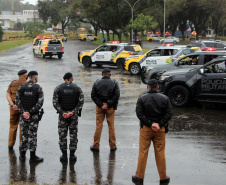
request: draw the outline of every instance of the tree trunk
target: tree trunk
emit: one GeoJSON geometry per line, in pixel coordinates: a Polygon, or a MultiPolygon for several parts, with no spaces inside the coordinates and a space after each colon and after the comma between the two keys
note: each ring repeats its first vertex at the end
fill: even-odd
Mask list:
{"type": "Polygon", "coordinates": [[[107,29],[107,40],[110,41],[109,29],[108,31],[107,29]]]}
{"type": "Polygon", "coordinates": [[[122,32],[118,33],[117,34],[117,35],[120,43],[121,41],[121,33],[122,32]]]}

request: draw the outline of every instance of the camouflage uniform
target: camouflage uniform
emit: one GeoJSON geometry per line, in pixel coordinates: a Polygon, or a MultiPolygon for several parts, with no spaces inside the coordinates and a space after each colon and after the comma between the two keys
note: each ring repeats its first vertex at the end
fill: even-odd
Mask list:
{"type": "Polygon", "coordinates": [[[16,104],[18,108],[21,113],[21,118],[20,122],[21,126],[21,140],[20,151],[25,151],[28,149],[30,149],[30,151],[36,151],[37,143],[37,133],[39,121],[38,117],[38,113],[41,108],[43,105],[44,100],[44,96],[42,88],[37,84],[32,81],[30,81],[27,83],[27,87],[30,88],[31,88],[35,85],[39,87],[38,90],[38,99],[34,107],[30,110],[25,110],[22,104],[22,99],[21,99],[23,92],[22,87],[24,86],[23,85],[19,87],[18,91],[16,95],[16,104]],[[25,112],[29,112],[30,113],[30,117],[28,120],[23,117],[23,113],[25,112]]]}
{"type": "Polygon", "coordinates": [[[77,105],[71,110],[69,110],[65,111],[60,104],[60,85],[56,87],[54,91],[53,98],[53,105],[59,115],[58,127],[59,139],[59,145],[61,150],[67,150],[67,138],[68,130],[69,128],[70,142],[69,149],[71,150],[75,150],[77,149],[77,145],[78,139],[77,140],[78,124],[78,112],[81,111],[82,107],[84,103],[84,95],[80,87],[69,81],[64,82],[66,83],[61,84],[61,85],[65,84],[68,86],[75,86],[79,92],[79,96],[77,105]],[[72,112],[73,114],[74,115],[66,119],[62,116],[63,113],[67,113],[68,112],[72,112]]]}

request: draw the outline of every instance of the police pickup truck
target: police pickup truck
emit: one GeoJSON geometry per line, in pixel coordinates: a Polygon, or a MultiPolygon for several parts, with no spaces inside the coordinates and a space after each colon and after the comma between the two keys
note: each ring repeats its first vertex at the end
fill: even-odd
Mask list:
{"type": "Polygon", "coordinates": [[[37,44],[35,45],[34,50],[34,56],[42,55],[40,56],[43,58],[45,58],[47,56],[53,57],[51,56],[56,55],[57,55],[59,59],[61,59],[64,53],[64,47],[62,41],[58,39],[46,39],[44,40],[39,40],[37,44]]]}
{"type": "Polygon", "coordinates": [[[92,64],[96,64],[99,68],[102,65],[106,65],[117,66],[118,68],[124,64],[124,58],[125,58],[131,55],[139,55],[143,54],[142,48],[138,44],[118,43],[108,43],[100,46],[93,50],[87,50],[80,52],[78,52],[78,61],[84,65],[84,67],[91,67],[92,64]]]}
{"type": "Polygon", "coordinates": [[[218,58],[211,61],[195,69],[193,65],[187,68],[176,70],[169,71],[162,74],[159,81],[160,87],[160,91],[168,96],[170,101],[171,101],[172,105],[180,107],[186,105],[194,100],[201,102],[216,103],[226,103],[226,57],[221,57],[223,58],[218,58]]]}
{"type": "Polygon", "coordinates": [[[172,61],[170,57],[171,56],[175,55],[181,48],[185,48],[187,47],[183,45],[173,46],[169,46],[165,45],[167,46],[163,46],[153,49],[142,55],[138,55],[132,56],[127,57],[124,65],[124,69],[128,71],[133,75],[137,75],[140,74],[142,68],[145,67],[146,67],[151,64],[154,65],[170,63],[172,63],[172,61]]]}
{"type": "Polygon", "coordinates": [[[164,72],[172,70],[176,70],[180,69],[193,67],[196,68],[200,67],[200,65],[203,65],[208,62],[220,56],[226,56],[226,51],[197,51],[199,52],[192,53],[187,55],[183,57],[178,59],[172,63],[170,63],[159,65],[150,65],[146,68],[143,68],[141,75],[141,79],[144,84],[147,84],[148,81],[153,78],[158,79],[160,75],[164,72]]]}

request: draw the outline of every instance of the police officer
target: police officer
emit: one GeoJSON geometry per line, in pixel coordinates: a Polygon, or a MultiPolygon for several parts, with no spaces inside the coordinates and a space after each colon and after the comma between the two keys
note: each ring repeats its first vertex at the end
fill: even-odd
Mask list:
{"type": "Polygon", "coordinates": [[[23,69],[18,72],[19,78],[20,79],[11,82],[8,88],[7,92],[6,97],[9,103],[10,107],[10,127],[9,131],[8,148],[11,150],[15,144],[16,140],[17,130],[20,119],[20,112],[19,112],[17,107],[15,104],[16,94],[18,90],[19,86],[20,86],[25,83],[27,83],[26,78],[27,80],[27,70],[23,69]]]}
{"type": "Polygon", "coordinates": [[[116,80],[109,78],[111,77],[111,73],[110,69],[106,68],[102,71],[102,78],[97,80],[94,84],[92,89],[91,96],[92,99],[96,105],[96,130],[94,136],[94,142],[92,146],[91,145],[90,150],[95,152],[99,152],[100,139],[103,126],[103,123],[106,115],[109,131],[109,139],[110,151],[113,151],[112,152],[117,150],[116,143],[115,129],[114,124],[115,110],[117,109],[118,101],[120,96],[120,92],[119,88],[118,83],[116,80]]]}
{"type": "Polygon", "coordinates": [[[68,130],[69,128],[70,139],[70,143],[69,147],[70,151],[70,162],[76,162],[77,158],[75,154],[76,149],[77,151],[77,146],[78,138],[77,140],[78,124],[78,115],[80,116],[81,111],[84,103],[84,95],[80,87],[79,87],[74,83],[73,82],[73,77],[72,73],[66,73],[63,77],[63,78],[65,82],[55,88],[53,96],[53,105],[59,115],[58,127],[59,139],[59,145],[63,155],[59,158],[61,162],[66,162],[68,161],[67,152],[67,138],[68,130]]]}
{"type": "Polygon", "coordinates": [[[152,140],[154,147],[156,163],[158,171],[160,178],[160,184],[165,184],[169,183],[170,178],[166,176],[166,171],[165,148],[165,127],[167,123],[171,118],[172,114],[171,109],[171,105],[168,97],[157,92],[158,86],[158,80],[153,79],[148,82],[147,89],[148,89],[147,93],[139,98],[137,102],[136,109],[136,114],[140,121],[140,126],[139,151],[137,171],[135,176],[132,176],[132,181],[135,183],[143,184],[149,148],[152,140]]]}
{"type": "Polygon", "coordinates": [[[20,86],[16,95],[16,104],[18,108],[21,113],[21,118],[20,122],[21,126],[21,137],[20,154],[20,158],[19,156],[20,161],[25,161],[25,157],[27,149],[31,150],[30,151],[30,162],[42,162],[43,160],[44,159],[37,156],[36,157],[37,137],[37,133],[39,121],[39,111],[43,105],[44,100],[44,96],[43,91],[40,85],[37,84],[38,78],[38,73],[35,71],[30,71],[28,74],[29,79],[28,83],[24,84],[20,86]]]}

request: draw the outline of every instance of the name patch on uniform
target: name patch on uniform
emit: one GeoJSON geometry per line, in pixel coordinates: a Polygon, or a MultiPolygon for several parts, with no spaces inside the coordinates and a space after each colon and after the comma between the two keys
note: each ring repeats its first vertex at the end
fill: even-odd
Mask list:
{"type": "Polygon", "coordinates": [[[26,92],[25,90],[24,95],[33,95],[33,92],[26,92]]]}
{"type": "Polygon", "coordinates": [[[73,94],[73,90],[68,89],[64,89],[64,94],[73,94]]]}

